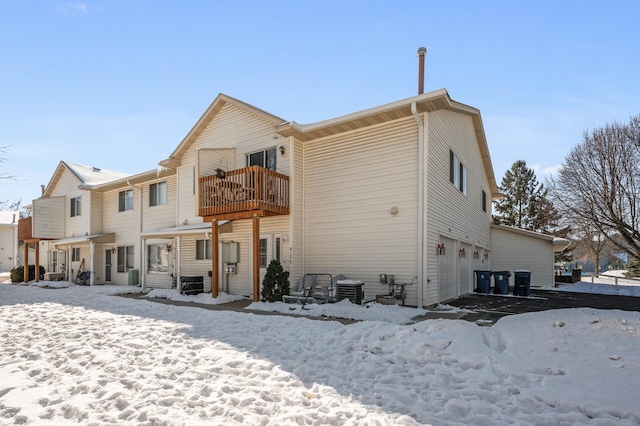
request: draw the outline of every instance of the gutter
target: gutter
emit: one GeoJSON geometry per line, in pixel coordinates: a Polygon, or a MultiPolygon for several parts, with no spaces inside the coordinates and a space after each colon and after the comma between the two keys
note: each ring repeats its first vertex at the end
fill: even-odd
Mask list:
{"type": "Polygon", "coordinates": [[[419,149],[418,162],[418,222],[417,226],[418,232],[417,252],[418,260],[417,282],[418,281],[417,295],[418,301],[417,306],[418,310],[423,308],[424,280],[424,223],[425,217],[424,190],[425,162],[423,159],[425,154],[424,133],[424,124],[417,111],[416,101],[411,103],[411,110],[418,127],[418,145],[419,149]]]}

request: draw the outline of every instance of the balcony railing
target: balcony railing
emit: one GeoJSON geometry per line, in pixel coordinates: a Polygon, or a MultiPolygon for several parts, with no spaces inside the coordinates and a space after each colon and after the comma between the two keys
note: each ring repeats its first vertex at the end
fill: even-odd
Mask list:
{"type": "Polygon", "coordinates": [[[255,211],[260,211],[265,215],[289,215],[289,176],[257,166],[252,166],[227,172],[224,177],[210,176],[199,178],[199,215],[204,217],[255,211]]]}
{"type": "Polygon", "coordinates": [[[22,218],[18,220],[18,240],[27,240],[33,238],[32,217],[25,217],[27,218],[22,218]]]}

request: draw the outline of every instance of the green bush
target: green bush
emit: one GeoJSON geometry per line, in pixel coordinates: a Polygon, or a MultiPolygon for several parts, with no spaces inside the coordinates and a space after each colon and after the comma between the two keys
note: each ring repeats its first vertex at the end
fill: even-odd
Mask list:
{"type": "Polygon", "coordinates": [[[280,262],[276,260],[272,260],[267,269],[266,274],[263,280],[263,287],[261,292],[262,300],[263,301],[271,302],[282,301],[282,295],[288,295],[290,290],[289,275],[289,271],[284,271],[284,270],[280,262]]]}
{"type": "MultiPolygon", "coordinates": [[[[12,283],[17,283],[24,282],[24,268],[22,265],[15,267],[10,271],[10,273],[12,283]]],[[[35,265],[28,265],[28,281],[35,280],[35,265]]],[[[43,266],[39,266],[39,279],[42,280],[44,279],[45,269],[43,266]]]]}

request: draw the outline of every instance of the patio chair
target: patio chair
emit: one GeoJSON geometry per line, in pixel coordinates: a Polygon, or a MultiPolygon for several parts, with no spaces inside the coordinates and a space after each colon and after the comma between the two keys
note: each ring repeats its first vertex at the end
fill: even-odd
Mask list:
{"type": "MultiPolygon", "coordinates": [[[[311,293],[314,287],[315,279],[315,275],[304,275],[300,280],[296,291],[291,291],[289,295],[283,295],[283,302],[288,303],[306,303],[307,299],[312,299],[311,293]]],[[[310,300],[310,302],[315,303],[315,300],[310,300]]]]}

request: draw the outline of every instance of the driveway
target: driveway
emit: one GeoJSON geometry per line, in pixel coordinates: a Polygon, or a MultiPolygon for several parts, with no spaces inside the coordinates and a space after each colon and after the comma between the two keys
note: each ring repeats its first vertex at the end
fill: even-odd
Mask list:
{"type": "Polygon", "coordinates": [[[469,294],[446,304],[471,311],[459,317],[461,319],[476,322],[494,322],[504,316],[555,309],[575,308],[586,307],[611,310],[616,309],[627,311],[640,311],[640,297],[594,294],[531,289],[531,297],[504,296],[489,294],[469,294]]]}

